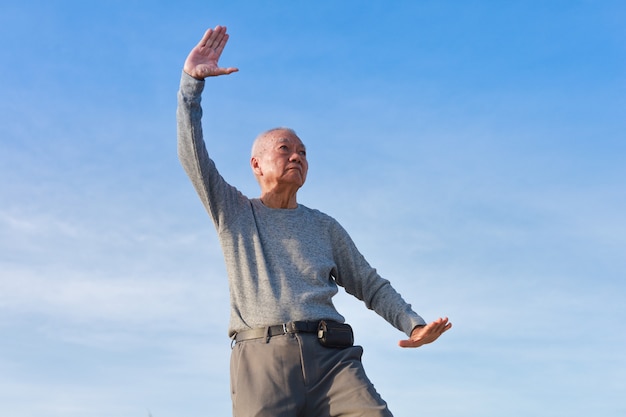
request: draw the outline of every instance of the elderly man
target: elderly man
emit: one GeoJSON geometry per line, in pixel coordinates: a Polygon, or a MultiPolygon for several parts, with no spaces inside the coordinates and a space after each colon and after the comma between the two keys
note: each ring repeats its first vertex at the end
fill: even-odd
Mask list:
{"type": "Polygon", "coordinates": [[[186,59],[178,96],[178,144],[179,158],[216,227],[227,267],[231,303],[229,333],[234,343],[231,359],[231,391],[234,416],[391,416],[390,411],[365,374],[361,361],[362,347],[353,345],[352,330],[331,302],[339,286],[362,301],[396,328],[406,333],[410,338],[399,342],[400,347],[417,347],[434,341],[452,326],[446,317],[427,324],[364,259],[345,230],[332,217],[297,203],[297,191],[305,184],[308,168],[305,145],[292,129],[276,128],[261,134],[253,144],[250,164],[261,190],[259,198],[248,198],[223,179],[207,152],[202,134],[200,101],[206,78],[230,74],[238,69],[219,67],[218,61],[228,39],[225,26],[208,30],[186,59]]]}

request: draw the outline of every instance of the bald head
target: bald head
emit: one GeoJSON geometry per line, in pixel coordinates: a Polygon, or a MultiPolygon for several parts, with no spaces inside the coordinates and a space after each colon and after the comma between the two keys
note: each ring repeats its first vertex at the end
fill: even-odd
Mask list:
{"type": "Polygon", "coordinates": [[[268,144],[271,142],[267,139],[274,137],[274,135],[283,132],[290,136],[292,135],[297,137],[296,133],[293,129],[285,127],[277,127],[268,130],[258,135],[253,143],[251,151],[251,157],[259,157],[267,150],[268,144]]]}

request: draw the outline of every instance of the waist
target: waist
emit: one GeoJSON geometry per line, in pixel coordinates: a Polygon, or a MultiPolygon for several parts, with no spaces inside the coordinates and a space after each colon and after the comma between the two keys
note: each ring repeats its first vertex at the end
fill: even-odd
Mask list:
{"type": "Polygon", "coordinates": [[[293,333],[318,333],[319,321],[294,321],[286,323],[258,328],[237,332],[233,337],[233,342],[239,342],[247,340],[264,338],[268,339],[274,336],[276,336],[293,333]]]}

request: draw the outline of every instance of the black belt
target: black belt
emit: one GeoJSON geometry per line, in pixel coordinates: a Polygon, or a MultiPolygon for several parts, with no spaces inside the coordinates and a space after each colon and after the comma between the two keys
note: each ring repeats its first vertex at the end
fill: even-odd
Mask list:
{"type": "Polygon", "coordinates": [[[292,333],[318,333],[319,321],[296,321],[283,324],[248,330],[236,333],[233,340],[237,342],[246,340],[264,338],[268,339],[272,337],[292,333]]]}

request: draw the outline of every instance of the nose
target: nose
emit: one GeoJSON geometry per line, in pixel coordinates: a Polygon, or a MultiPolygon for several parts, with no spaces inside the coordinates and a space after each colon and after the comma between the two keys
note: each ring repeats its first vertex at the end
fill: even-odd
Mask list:
{"type": "Polygon", "coordinates": [[[290,162],[293,162],[302,163],[302,155],[300,155],[300,153],[296,151],[295,153],[294,151],[289,159],[290,162]]]}

